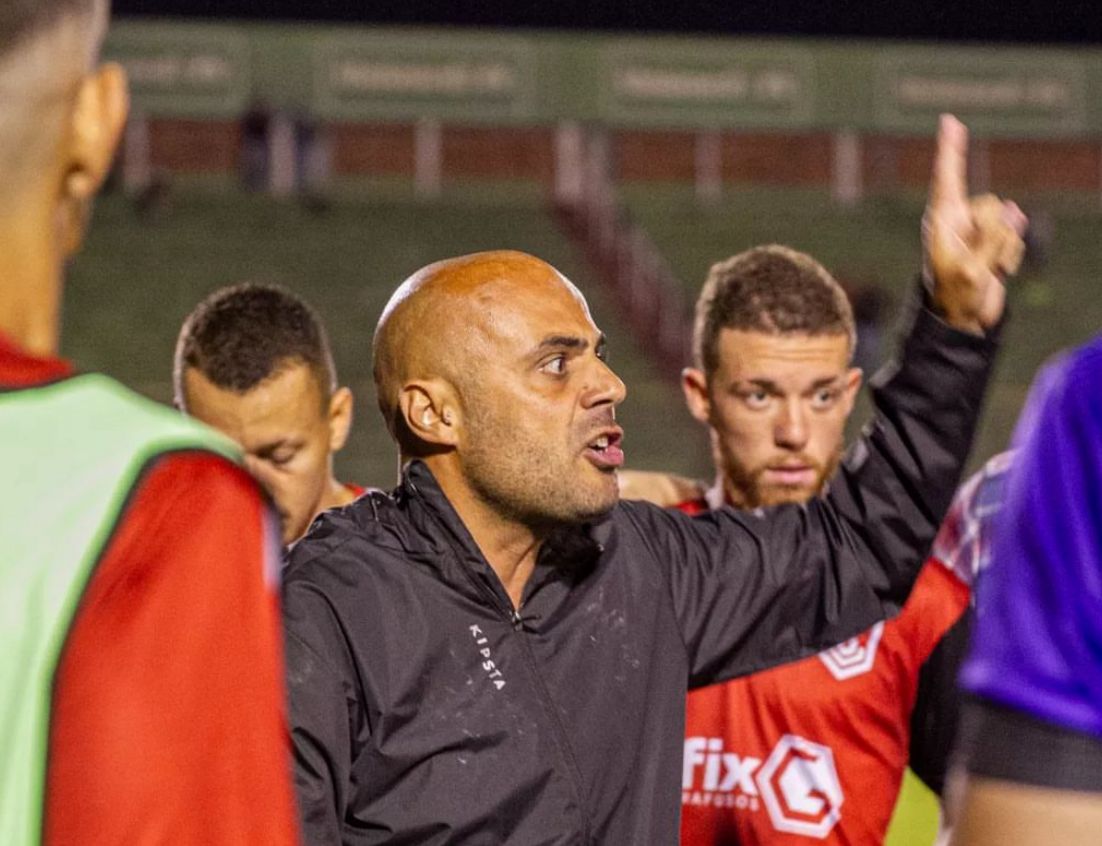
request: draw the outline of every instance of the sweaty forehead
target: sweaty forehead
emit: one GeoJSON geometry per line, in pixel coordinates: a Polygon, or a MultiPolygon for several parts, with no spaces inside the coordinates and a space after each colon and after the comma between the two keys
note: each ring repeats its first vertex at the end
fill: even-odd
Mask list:
{"type": "Polygon", "coordinates": [[[485,259],[450,267],[425,287],[423,293],[427,307],[422,314],[427,325],[437,324],[442,331],[438,333],[425,333],[426,340],[445,339],[455,353],[466,343],[518,341],[551,333],[587,333],[594,331],[585,298],[569,280],[548,264],[524,255],[519,258],[485,259]]]}
{"type": "Polygon", "coordinates": [[[410,379],[443,377],[454,383],[470,377],[473,363],[481,370],[486,365],[527,354],[550,335],[571,335],[586,338],[595,333],[585,300],[576,287],[552,266],[532,256],[518,252],[501,251],[454,258],[422,268],[399,287],[384,310],[374,339],[375,376],[384,415],[389,415],[402,384],[410,379]]]}

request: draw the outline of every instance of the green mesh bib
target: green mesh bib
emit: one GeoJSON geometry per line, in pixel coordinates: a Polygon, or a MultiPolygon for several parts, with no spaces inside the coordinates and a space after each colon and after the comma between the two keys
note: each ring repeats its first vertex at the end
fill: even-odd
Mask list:
{"type": "Polygon", "coordinates": [[[52,682],[61,650],[83,590],[142,471],[159,453],[198,448],[233,458],[237,454],[231,442],[168,409],[146,401],[103,376],[87,375],[40,387],[0,394],[0,701],[0,843],[10,846],[40,843],[52,682]]]}

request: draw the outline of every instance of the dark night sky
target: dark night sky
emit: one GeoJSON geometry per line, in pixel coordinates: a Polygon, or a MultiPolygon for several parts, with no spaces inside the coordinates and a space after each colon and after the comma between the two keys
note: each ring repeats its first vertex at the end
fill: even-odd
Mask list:
{"type": "Polygon", "coordinates": [[[833,3],[810,0],[654,0],[482,0],[478,2],[435,0],[360,0],[114,0],[117,16],[168,15],[196,18],[242,18],[268,20],[356,21],[361,23],[533,27],[585,29],[894,38],[972,41],[1102,43],[1102,4],[1097,0],[952,0],[913,2],[905,0],[841,0],[833,3]]]}

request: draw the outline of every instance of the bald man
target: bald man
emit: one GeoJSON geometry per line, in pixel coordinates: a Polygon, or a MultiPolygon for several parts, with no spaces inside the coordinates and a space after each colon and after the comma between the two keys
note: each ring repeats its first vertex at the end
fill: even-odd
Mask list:
{"type": "MultiPolygon", "coordinates": [[[[725,508],[696,518],[617,498],[617,471],[625,458],[614,412],[626,389],[606,362],[605,342],[580,292],[553,267],[524,253],[490,252],[439,262],[416,273],[396,291],[378,323],[374,347],[378,405],[403,455],[401,486],[323,516],[289,556],[284,601],[297,790],[307,841],[316,844],[675,844],[677,840],[685,687],[708,684],[809,655],[853,635],[898,609],[916,575],[959,478],[993,356],[991,329],[1002,315],[1002,284],[991,270],[1004,245],[979,238],[969,214],[963,176],[963,126],[944,129],[927,222],[927,260],[934,283],[928,307],[918,308],[898,368],[872,388],[880,411],[857,454],[825,497],[747,515],[725,508]]],[[[737,775],[737,764],[716,755],[705,766],[737,775]]]]}
{"type": "Polygon", "coordinates": [[[127,85],[120,67],[97,63],[109,12],[103,0],[11,0],[0,3],[0,397],[0,770],[0,842],[8,846],[39,844],[291,844],[298,841],[287,750],[276,592],[278,543],[273,515],[227,441],[99,375],[78,373],[57,355],[64,266],[83,238],[88,209],[109,165],[127,113],[127,85]]]}

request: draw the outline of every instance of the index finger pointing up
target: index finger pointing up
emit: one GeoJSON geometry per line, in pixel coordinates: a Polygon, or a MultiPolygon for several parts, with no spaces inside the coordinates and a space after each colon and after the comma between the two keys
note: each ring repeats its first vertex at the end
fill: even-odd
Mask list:
{"type": "Polygon", "coordinates": [[[968,130],[962,122],[950,114],[942,114],[939,119],[937,146],[932,176],[929,203],[935,206],[946,204],[954,205],[966,203],[968,198],[967,174],[968,130]]]}

